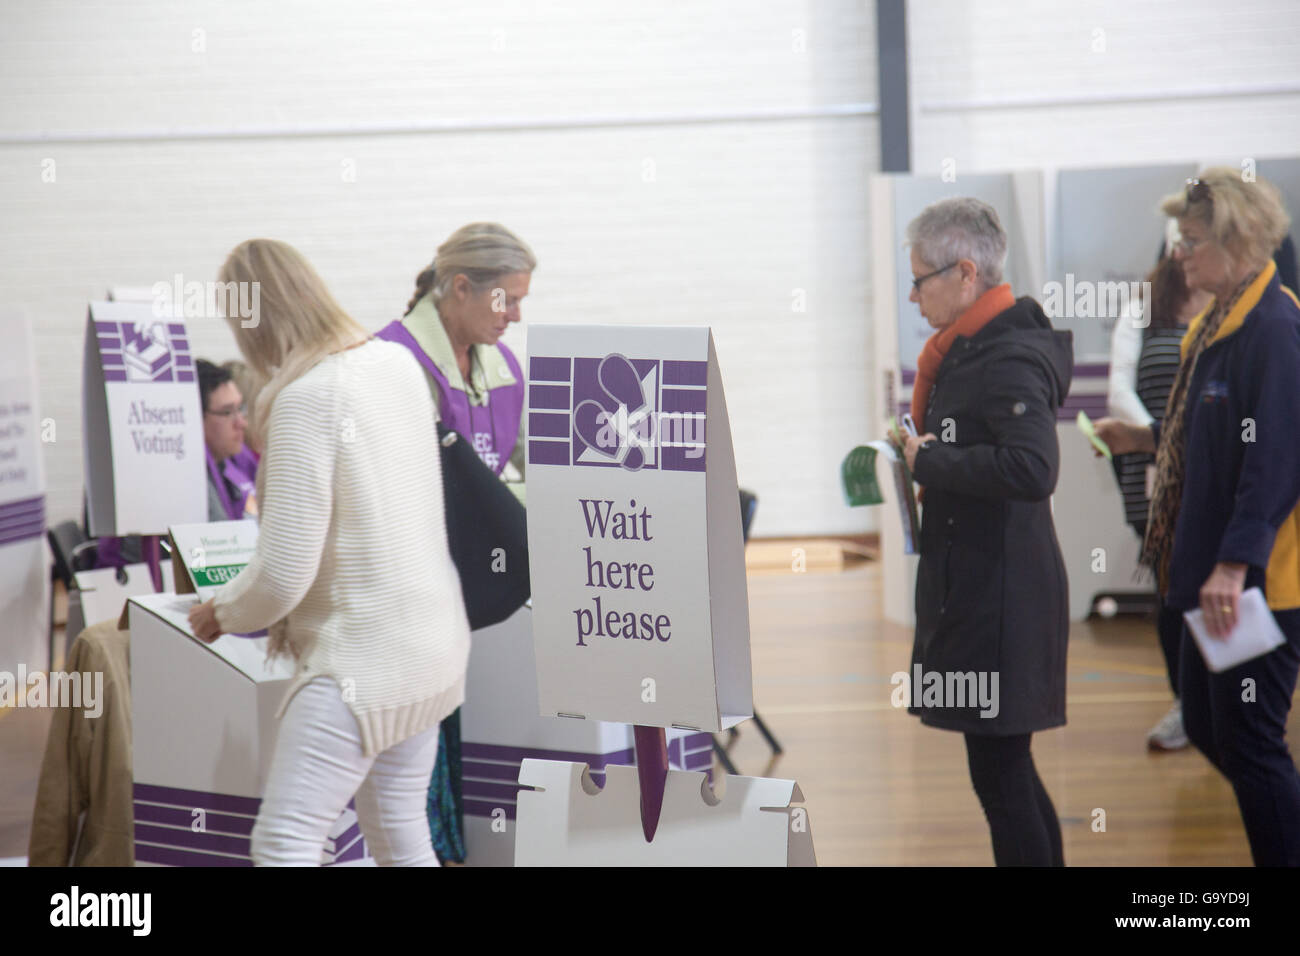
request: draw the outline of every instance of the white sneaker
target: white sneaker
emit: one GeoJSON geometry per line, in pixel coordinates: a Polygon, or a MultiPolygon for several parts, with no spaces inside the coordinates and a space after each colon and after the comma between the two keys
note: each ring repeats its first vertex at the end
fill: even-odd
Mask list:
{"type": "Polygon", "coordinates": [[[1172,751],[1187,747],[1189,743],[1184,728],[1180,701],[1176,701],[1171,708],[1152,729],[1148,735],[1148,748],[1153,750],[1172,751]]]}

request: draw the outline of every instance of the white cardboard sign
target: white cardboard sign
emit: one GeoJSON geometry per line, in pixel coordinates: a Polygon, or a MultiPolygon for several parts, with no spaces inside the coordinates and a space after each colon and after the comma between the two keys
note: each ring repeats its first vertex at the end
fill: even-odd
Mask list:
{"type": "Polygon", "coordinates": [[[528,527],[540,713],[682,729],[720,731],[753,715],[748,610],[738,492],[725,398],[710,329],[539,325],[528,334],[528,527]]]}
{"type": "Polygon", "coordinates": [[[0,310],[0,336],[5,345],[0,351],[0,622],[0,672],[15,673],[20,663],[34,671],[45,658],[48,629],[48,595],[49,577],[45,541],[45,483],[37,402],[37,386],[30,327],[25,317],[15,309],[0,310]]]}
{"type": "MultiPolygon", "coordinates": [[[[466,861],[471,866],[514,866],[517,831],[516,802],[518,773],[523,759],[579,761],[591,767],[591,777],[602,783],[607,765],[630,762],[634,751],[633,730],[629,725],[595,720],[570,720],[539,716],[531,607],[526,605],[504,622],[473,632],[461,722],[463,764],[466,861]]],[[[711,736],[669,729],[666,733],[670,767],[695,770],[711,765],[711,736]]]]}
{"type": "Polygon", "coordinates": [[[519,791],[517,807],[519,834],[515,862],[517,866],[816,866],[814,849],[807,809],[790,805],[804,800],[796,782],[789,780],[728,776],[725,795],[719,800],[705,787],[705,773],[669,771],[655,840],[647,843],[641,829],[639,788],[636,767],[610,765],[603,790],[594,785],[585,764],[524,759],[519,782],[535,789],[519,791]]]}
{"type": "Polygon", "coordinates": [[[164,533],[171,524],[203,522],[207,517],[206,465],[200,397],[184,322],[178,319],[157,317],[149,303],[107,302],[90,304],[83,364],[83,434],[90,532],[93,537],[164,533]]]}

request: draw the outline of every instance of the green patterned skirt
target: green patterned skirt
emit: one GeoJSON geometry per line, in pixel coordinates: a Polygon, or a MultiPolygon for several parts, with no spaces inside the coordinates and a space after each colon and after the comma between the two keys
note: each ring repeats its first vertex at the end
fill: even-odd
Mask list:
{"type": "Polygon", "coordinates": [[[463,817],[461,736],[460,713],[459,708],[441,722],[437,756],[427,796],[427,809],[433,848],[441,863],[463,863],[466,857],[463,817]]]}

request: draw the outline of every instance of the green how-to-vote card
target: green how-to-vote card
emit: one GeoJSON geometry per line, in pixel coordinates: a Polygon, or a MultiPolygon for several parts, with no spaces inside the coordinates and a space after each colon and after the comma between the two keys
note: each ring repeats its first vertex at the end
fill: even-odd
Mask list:
{"type": "MultiPolygon", "coordinates": [[[[842,465],[842,478],[846,500],[850,506],[877,505],[885,502],[876,474],[877,455],[884,455],[892,476],[904,534],[903,553],[915,554],[920,528],[919,515],[911,473],[897,447],[889,441],[879,440],[856,448],[848,454],[842,465]]],[[[896,431],[891,422],[891,433],[896,431]]]]}
{"type": "Polygon", "coordinates": [[[1105,442],[1097,435],[1093,423],[1082,409],[1075,420],[1079,429],[1096,449],[1109,461],[1113,458],[1111,451],[1105,442]]]}
{"type": "Polygon", "coordinates": [[[238,520],[185,525],[174,525],[169,529],[173,544],[172,558],[177,593],[197,593],[200,601],[206,601],[221,586],[234,578],[248,564],[256,550],[258,527],[256,520],[238,520]]]}
{"type": "Polygon", "coordinates": [[[846,502],[852,507],[881,504],[884,500],[876,475],[876,449],[868,445],[855,447],[844,459],[841,470],[841,474],[846,502]]]}

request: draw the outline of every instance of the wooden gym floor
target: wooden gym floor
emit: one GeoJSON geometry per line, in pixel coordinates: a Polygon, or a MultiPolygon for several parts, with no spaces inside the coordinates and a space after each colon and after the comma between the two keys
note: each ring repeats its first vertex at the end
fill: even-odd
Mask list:
{"type": "MultiPolygon", "coordinates": [[[[960,735],[928,728],[890,703],[890,675],[909,666],[912,632],[881,620],[881,574],[877,562],[857,562],[840,571],[751,571],[749,578],[755,704],[787,752],[774,761],[753,723],[744,724],[729,753],[741,773],[792,778],[801,784],[820,865],[992,865],[987,827],[967,774],[960,735]]],[[[1166,712],[1171,699],[1152,625],[1141,618],[1122,618],[1072,625],[1069,657],[1067,727],[1034,736],[1034,760],[1061,818],[1067,865],[1250,865],[1250,856],[1231,788],[1193,748],[1165,755],[1146,751],[1146,731],[1166,712]],[[1105,810],[1105,832],[1091,827],[1097,810],[1105,810]]],[[[30,816],[49,712],[11,709],[0,714],[0,858],[26,856],[30,816]]]]}
{"type": "MultiPolygon", "coordinates": [[[[880,564],[863,561],[837,573],[751,572],[749,578],[755,707],[787,752],[773,763],[759,732],[746,722],[730,753],[740,773],[794,778],[803,790],[819,865],[992,866],[988,827],[969,780],[961,735],[931,728],[891,704],[891,674],[909,669],[912,630],[882,621],[880,564]]],[[[1067,726],[1033,736],[1034,761],[1061,820],[1066,864],[1088,866],[1251,865],[1249,851],[1231,787],[1194,748],[1172,753],[1148,753],[1145,734],[1173,703],[1152,622],[1133,615],[1071,626],[1067,686],[1067,726]],[[1105,832],[1092,830],[1097,809],[1105,810],[1105,832]]],[[[1293,708],[1289,730],[1296,733],[1298,719],[1293,708]]]]}

